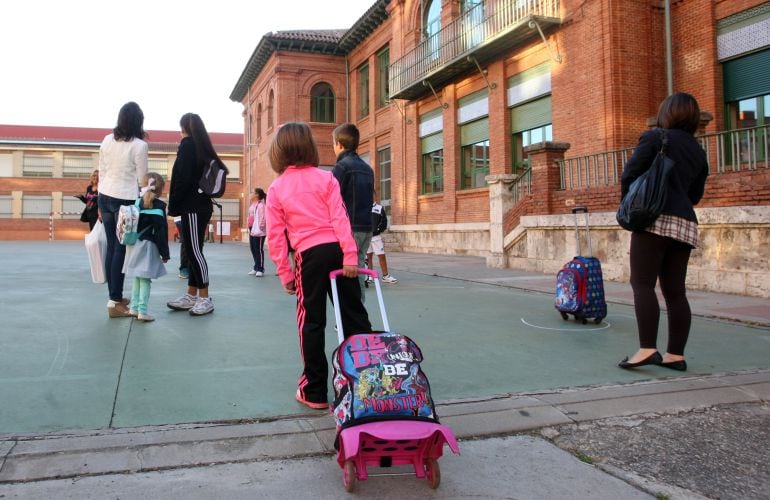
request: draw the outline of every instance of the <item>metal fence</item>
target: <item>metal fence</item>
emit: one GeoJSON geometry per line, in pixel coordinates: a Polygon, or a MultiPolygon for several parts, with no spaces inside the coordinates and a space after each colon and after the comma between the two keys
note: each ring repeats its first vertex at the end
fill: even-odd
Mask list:
{"type": "Polygon", "coordinates": [[[514,205],[532,193],[532,179],[531,168],[527,168],[513,181],[510,187],[512,194],[512,202],[514,205]]]}
{"type": "Polygon", "coordinates": [[[716,174],[746,170],[755,170],[761,168],[770,168],[770,125],[754,127],[702,135],[698,139],[708,156],[710,174],[716,174]]]}
{"type": "Polygon", "coordinates": [[[633,147],[628,149],[616,150],[566,159],[556,162],[559,164],[561,181],[560,185],[562,190],[582,189],[588,187],[614,185],[619,183],[622,170],[627,160],[633,152],[633,147]]]}
{"type": "Polygon", "coordinates": [[[397,94],[414,83],[422,80],[431,72],[465,55],[514,26],[528,21],[531,15],[556,18],[559,14],[559,0],[492,0],[480,3],[466,12],[433,35],[425,39],[414,48],[392,64],[389,70],[389,91],[391,96],[397,94]]]}
{"type": "MultiPolygon", "coordinates": [[[[710,175],[734,172],[770,168],[770,124],[762,126],[705,134],[697,138],[707,155],[710,175]]],[[[560,170],[561,190],[570,190],[619,184],[624,165],[633,152],[633,147],[571,158],[557,161],[560,170]]]]}

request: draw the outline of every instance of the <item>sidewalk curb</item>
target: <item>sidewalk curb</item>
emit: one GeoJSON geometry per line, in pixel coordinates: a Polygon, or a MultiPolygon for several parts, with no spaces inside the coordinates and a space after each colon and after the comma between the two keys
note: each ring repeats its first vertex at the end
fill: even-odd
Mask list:
{"type": "MultiPolygon", "coordinates": [[[[206,466],[219,464],[333,455],[334,421],[329,414],[321,416],[296,415],[249,423],[209,423],[34,435],[0,435],[0,484],[27,482],[76,477],[144,472],[206,466]]],[[[459,440],[471,440],[529,432],[540,428],[649,413],[677,413],[710,406],[752,402],[761,403],[770,401],[770,369],[735,372],[630,383],[503,395],[481,400],[446,401],[437,406],[443,424],[450,426],[459,440]]]]}

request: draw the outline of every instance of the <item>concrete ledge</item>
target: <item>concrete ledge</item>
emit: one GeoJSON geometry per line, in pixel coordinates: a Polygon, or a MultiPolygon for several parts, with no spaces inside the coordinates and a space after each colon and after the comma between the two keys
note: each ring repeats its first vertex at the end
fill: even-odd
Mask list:
{"type": "MultiPolygon", "coordinates": [[[[333,454],[334,424],[331,414],[248,424],[211,424],[111,430],[80,434],[49,434],[34,436],[0,438],[0,484],[118,473],[131,473],[236,462],[246,462],[333,454]]],[[[770,400],[770,369],[749,372],[680,378],[660,381],[584,388],[533,394],[504,395],[484,400],[444,402],[437,410],[444,424],[450,426],[458,439],[472,439],[518,433],[545,427],[619,416],[652,413],[685,411],[709,406],[747,402],[762,402],[770,400]]]]}

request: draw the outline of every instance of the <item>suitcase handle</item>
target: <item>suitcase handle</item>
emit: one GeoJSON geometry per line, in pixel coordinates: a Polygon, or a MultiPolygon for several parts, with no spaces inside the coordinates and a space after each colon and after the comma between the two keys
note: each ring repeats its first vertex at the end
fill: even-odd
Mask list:
{"type": "MultiPolygon", "coordinates": [[[[379,278],[379,274],[374,270],[370,269],[358,268],[357,271],[359,275],[364,274],[372,277],[373,278],[379,278]]],[[[343,269],[339,269],[330,272],[329,277],[331,281],[343,274],[343,269]]]]}
{"type": "Polygon", "coordinates": [[[578,222],[578,213],[585,213],[586,237],[588,243],[589,251],[588,256],[593,256],[591,239],[590,234],[589,211],[587,207],[581,205],[579,206],[575,206],[570,210],[575,216],[575,232],[577,252],[578,255],[582,255],[581,247],[580,242],[578,222]]]}
{"type": "MultiPolygon", "coordinates": [[[[339,304],[339,297],[336,280],[343,272],[342,268],[330,272],[329,276],[331,283],[332,298],[339,343],[341,344],[344,339],[344,335],[339,304]]],[[[383,324],[384,331],[390,331],[389,323],[386,312],[378,273],[375,270],[359,268],[357,271],[358,275],[364,274],[373,277],[380,311],[383,324]]]]}

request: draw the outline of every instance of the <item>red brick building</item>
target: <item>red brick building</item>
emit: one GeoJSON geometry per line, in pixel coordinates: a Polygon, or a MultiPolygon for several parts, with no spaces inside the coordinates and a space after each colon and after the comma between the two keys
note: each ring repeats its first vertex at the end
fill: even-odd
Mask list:
{"type": "Polygon", "coordinates": [[[295,119],[312,124],[326,166],[334,165],[330,133],[341,121],[354,121],[363,133],[359,153],[374,167],[380,195],[390,211],[394,241],[404,250],[482,255],[493,265],[555,271],[575,250],[566,215],[575,204],[587,205],[594,214],[595,252],[606,264],[608,277],[622,280],[627,274],[627,236],[618,231],[612,217],[619,195],[618,178],[626,157],[670,90],[695,94],[705,114],[701,140],[708,151],[712,172],[700,210],[704,249],[695,255],[691,286],[766,295],[751,283],[768,272],[767,248],[743,262],[722,256],[745,251],[738,240],[725,247],[723,234],[743,228],[768,242],[770,222],[762,208],[770,204],[768,137],[770,118],[770,1],[756,0],[376,0],[350,29],[268,33],[261,39],[230,96],[244,105],[248,187],[267,187],[274,176],[264,155],[278,124],[295,119]]]}
{"type": "MultiPolygon", "coordinates": [[[[33,126],[0,125],[0,240],[81,239],[89,227],[78,220],[84,204],[73,196],[84,194],[92,171],[98,168],[99,145],[111,129],[33,126]]],[[[232,234],[239,238],[243,210],[242,179],[243,134],[210,133],[214,146],[230,170],[226,195],[221,201],[223,209],[223,220],[231,224],[232,234]]],[[[149,168],[169,179],[181,136],[179,131],[147,131],[149,148],[149,168]]],[[[220,214],[215,210],[217,222],[220,214]]]]}

